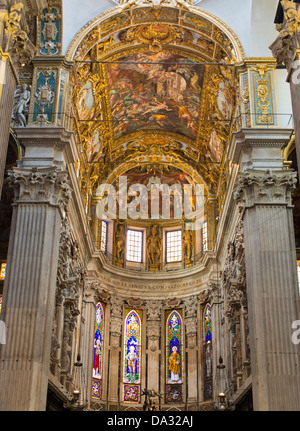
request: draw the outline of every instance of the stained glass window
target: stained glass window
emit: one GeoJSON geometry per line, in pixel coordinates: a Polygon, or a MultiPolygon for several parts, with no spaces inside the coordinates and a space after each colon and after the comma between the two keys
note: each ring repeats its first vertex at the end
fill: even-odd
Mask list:
{"type": "Polygon", "coordinates": [[[182,260],[182,233],[181,229],[176,231],[172,231],[166,232],[166,263],[170,263],[179,262],[182,260]]]}
{"type": "Polygon", "coordinates": [[[166,329],[166,403],[182,402],[183,400],[182,388],[183,382],[183,328],[181,310],[172,310],[167,312],[166,329]]]}
{"type": "Polygon", "coordinates": [[[202,245],[203,253],[207,252],[208,250],[208,224],[206,221],[202,226],[202,245]]]}
{"type": "Polygon", "coordinates": [[[103,221],[102,220],[101,227],[101,251],[104,253],[106,253],[107,247],[107,226],[108,228],[107,222],[103,221]]]}
{"type": "Polygon", "coordinates": [[[103,305],[99,302],[96,306],[96,316],[94,328],[94,351],[93,370],[92,393],[92,398],[97,399],[102,399],[102,389],[103,367],[104,341],[104,312],[103,305]]]}
{"type": "Polygon", "coordinates": [[[2,305],[2,298],[0,295],[0,313],[1,315],[2,305]]]}
{"type": "Polygon", "coordinates": [[[127,252],[126,257],[127,261],[142,263],[142,259],[143,239],[143,232],[141,231],[128,229],[127,232],[127,252]]]}
{"type": "Polygon", "coordinates": [[[212,399],[212,336],[211,313],[211,308],[210,304],[207,304],[204,310],[203,319],[203,347],[204,351],[203,355],[204,359],[204,396],[205,400],[212,399]]]}
{"type": "Polygon", "coordinates": [[[6,263],[2,263],[1,265],[0,272],[0,280],[4,280],[6,275],[6,269],[7,265],[6,263]]]}
{"type": "Polygon", "coordinates": [[[123,401],[127,403],[139,403],[141,396],[141,387],[140,389],[141,381],[141,318],[142,316],[140,310],[126,310],[125,313],[124,338],[123,377],[123,401]]]}
{"type": "Polygon", "coordinates": [[[300,260],[298,260],[297,263],[298,282],[298,287],[300,293],[300,260]]]}

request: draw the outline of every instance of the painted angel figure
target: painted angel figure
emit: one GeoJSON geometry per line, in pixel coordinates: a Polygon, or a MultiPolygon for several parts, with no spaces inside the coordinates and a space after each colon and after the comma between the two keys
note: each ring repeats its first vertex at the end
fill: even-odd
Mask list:
{"type": "Polygon", "coordinates": [[[27,119],[26,117],[28,113],[29,104],[31,96],[31,86],[29,86],[25,84],[24,84],[20,86],[19,85],[15,93],[15,99],[13,111],[12,116],[12,120],[18,125],[22,127],[26,127],[27,123],[27,119]]]}

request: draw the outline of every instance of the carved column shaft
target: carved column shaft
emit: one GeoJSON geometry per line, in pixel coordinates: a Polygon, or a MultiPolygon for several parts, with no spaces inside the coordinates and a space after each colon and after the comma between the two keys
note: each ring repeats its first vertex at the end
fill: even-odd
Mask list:
{"type": "Polygon", "coordinates": [[[247,151],[248,164],[244,166],[244,172],[240,172],[237,188],[235,192],[235,198],[244,210],[244,234],[250,340],[252,380],[254,409],[269,411],[299,410],[299,397],[300,377],[299,372],[300,360],[298,347],[293,344],[291,337],[292,333],[291,326],[293,321],[299,319],[295,243],[292,214],[291,197],[296,182],[295,173],[279,166],[280,153],[283,142],[279,136],[276,143],[276,136],[273,135],[274,142],[270,153],[266,141],[270,139],[269,132],[259,132],[265,139],[259,144],[248,137],[245,130],[244,139],[255,154],[255,160],[251,160],[251,152],[247,151]],[[268,164],[272,164],[272,160],[277,159],[278,166],[271,171],[267,169],[268,164]],[[253,164],[261,168],[246,169],[253,164]],[[274,157],[267,158],[267,154],[274,157]]]}
{"type": "Polygon", "coordinates": [[[50,359],[51,337],[55,303],[55,292],[61,217],[58,202],[61,189],[58,183],[63,177],[57,174],[56,169],[34,175],[27,170],[19,170],[14,171],[14,183],[19,186],[18,197],[15,204],[8,256],[8,272],[4,287],[5,321],[7,328],[7,344],[2,347],[0,375],[1,387],[0,404],[2,410],[45,410],[50,359]],[[17,396],[13,388],[18,387],[17,396]]]}
{"type": "MultiPolygon", "coordinates": [[[[29,149],[26,145],[27,161],[23,163],[24,168],[16,168],[10,173],[11,183],[15,190],[15,197],[7,263],[7,274],[4,285],[3,306],[3,318],[7,326],[7,344],[1,347],[0,383],[1,387],[0,402],[1,410],[35,410],[45,410],[49,375],[53,320],[54,316],[61,222],[66,215],[67,206],[71,195],[68,174],[62,170],[62,162],[64,145],[54,151],[60,163],[48,158],[46,162],[39,149],[43,146],[42,136],[36,145],[37,149],[32,145],[35,141],[33,137],[30,138],[29,149]],[[14,389],[18,388],[17,395],[14,389]]],[[[54,131],[58,134],[52,145],[54,146],[60,142],[61,131],[54,131]]],[[[65,141],[65,145],[70,145],[70,137],[65,141]]],[[[48,131],[45,131],[44,139],[48,136],[48,131]]]]}

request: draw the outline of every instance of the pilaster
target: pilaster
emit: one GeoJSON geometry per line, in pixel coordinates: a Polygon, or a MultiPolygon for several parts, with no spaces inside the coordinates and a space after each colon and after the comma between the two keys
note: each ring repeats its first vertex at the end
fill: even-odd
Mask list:
{"type": "MultiPolygon", "coordinates": [[[[42,135],[37,138],[38,143],[34,145],[34,135],[28,140],[21,141],[25,148],[25,156],[23,162],[10,173],[10,182],[15,192],[15,198],[7,264],[8,269],[4,287],[3,304],[4,302],[3,318],[7,326],[7,344],[1,347],[0,381],[2,389],[0,397],[1,410],[45,410],[49,375],[52,338],[52,330],[55,313],[55,303],[61,224],[67,213],[68,206],[72,193],[65,160],[70,151],[65,149],[72,146],[72,135],[68,134],[68,139],[60,140],[63,131],[56,129],[56,138],[52,141],[52,157],[45,158],[42,149],[42,135]],[[17,397],[13,388],[19,388],[17,397]]],[[[46,141],[47,130],[43,130],[44,136],[46,141]]],[[[48,152],[51,146],[48,141],[48,152]]],[[[58,324],[62,323],[58,317],[58,324]]]]}

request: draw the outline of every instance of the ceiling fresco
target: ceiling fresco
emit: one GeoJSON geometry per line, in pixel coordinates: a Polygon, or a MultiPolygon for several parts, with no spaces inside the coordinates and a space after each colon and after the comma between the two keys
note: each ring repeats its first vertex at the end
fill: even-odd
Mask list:
{"type": "Polygon", "coordinates": [[[232,41],[216,24],[203,17],[179,8],[149,8],[128,9],[96,24],[78,43],[72,55],[74,60],[73,78],[73,107],[76,127],[82,147],[80,170],[81,185],[84,190],[94,191],[101,182],[119,172],[119,167],[129,169],[144,165],[150,170],[159,171],[160,166],[173,166],[195,178],[201,178],[210,194],[221,193],[225,169],[224,152],[237,115],[235,102],[237,85],[234,64],[241,55],[232,41]]]}
{"type": "Polygon", "coordinates": [[[122,63],[108,65],[108,80],[110,95],[111,112],[114,120],[113,129],[115,140],[126,133],[135,132],[139,130],[165,130],[184,134],[191,138],[195,138],[197,134],[201,96],[205,67],[184,57],[163,52],[156,53],[142,53],[121,59],[122,63]]]}

